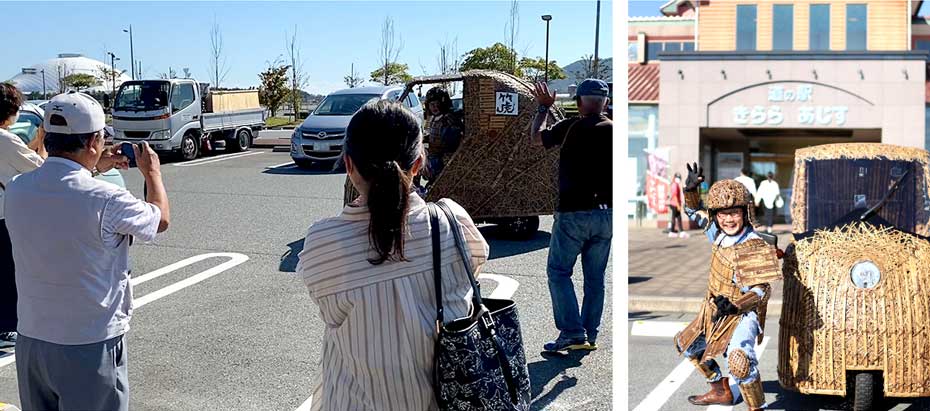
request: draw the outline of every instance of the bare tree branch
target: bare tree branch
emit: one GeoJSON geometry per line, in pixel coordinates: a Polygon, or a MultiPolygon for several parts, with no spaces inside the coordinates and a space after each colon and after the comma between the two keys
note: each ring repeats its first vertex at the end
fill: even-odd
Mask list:
{"type": "Polygon", "coordinates": [[[402,36],[395,32],[393,19],[389,16],[387,16],[382,26],[382,32],[381,45],[379,51],[379,60],[383,73],[383,84],[388,85],[390,81],[389,77],[390,67],[397,63],[398,57],[404,46],[402,36]]]}
{"type": "Polygon", "coordinates": [[[301,55],[301,49],[297,39],[297,27],[295,24],[294,31],[289,37],[286,31],[286,49],[292,72],[291,79],[291,102],[296,122],[298,118],[303,97],[301,91],[302,88],[306,87],[309,82],[309,77],[304,69],[305,63],[301,55]]]}
{"type": "Polygon", "coordinates": [[[513,59],[511,63],[511,74],[515,74],[517,70],[517,54],[515,48],[519,34],[519,7],[518,0],[512,0],[509,13],[510,17],[509,21],[505,25],[506,40],[509,48],[513,54],[513,59]]]}
{"type": "Polygon", "coordinates": [[[222,33],[214,15],[214,22],[210,32],[211,48],[211,55],[210,67],[212,78],[214,82],[214,87],[219,88],[222,81],[224,81],[230,70],[227,59],[223,49],[224,45],[222,33]]]}

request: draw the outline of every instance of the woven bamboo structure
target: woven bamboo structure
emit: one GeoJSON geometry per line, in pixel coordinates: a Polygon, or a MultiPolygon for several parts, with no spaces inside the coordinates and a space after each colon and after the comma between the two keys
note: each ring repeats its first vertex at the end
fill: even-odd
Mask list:
{"type": "MultiPolygon", "coordinates": [[[[919,163],[922,167],[923,175],[918,177],[918,188],[922,193],[926,193],[927,184],[930,180],[930,154],[925,150],[915,148],[875,143],[846,143],[844,144],[832,144],[809,147],[797,150],[795,156],[795,173],[792,196],[792,204],[791,209],[794,233],[802,233],[807,231],[808,211],[807,202],[808,198],[807,162],[819,160],[854,159],[881,159],[914,162],[919,163]]],[[[926,218],[918,221],[916,233],[925,236],[930,235],[930,213],[926,213],[926,218]]]]}
{"type": "Polygon", "coordinates": [[[930,275],[930,243],[918,237],[889,228],[882,228],[858,222],[847,226],[815,233],[812,237],[795,242],[785,255],[783,307],[780,323],[778,371],[781,386],[809,394],[846,395],[846,370],[879,370],[883,372],[884,395],[899,397],[930,396],[930,286],[926,283],[930,275]],[[881,281],[870,289],[859,288],[852,283],[850,273],[853,266],[861,261],[871,261],[881,269],[881,281]]]}
{"type": "MultiPolygon", "coordinates": [[[[476,219],[529,216],[552,214],[555,209],[558,190],[558,149],[546,149],[532,145],[529,136],[530,125],[536,112],[537,105],[531,93],[532,84],[506,73],[477,70],[454,75],[417,78],[407,85],[408,92],[418,85],[462,81],[465,130],[460,145],[432,186],[427,201],[449,198],[460,204],[476,219]],[[496,92],[517,93],[518,116],[496,115],[496,92]]],[[[344,197],[346,204],[358,195],[347,181],[344,197]]],[[[548,125],[564,118],[562,111],[551,109],[548,125]]]]}

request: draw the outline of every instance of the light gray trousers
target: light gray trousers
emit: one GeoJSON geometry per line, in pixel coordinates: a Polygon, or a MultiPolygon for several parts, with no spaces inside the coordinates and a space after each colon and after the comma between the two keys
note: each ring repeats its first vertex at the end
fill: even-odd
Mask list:
{"type": "Polygon", "coordinates": [[[124,336],[119,336],[102,342],[83,345],[61,345],[31,338],[19,334],[16,347],[16,363],[20,397],[23,411],[86,411],[101,410],[124,411],[128,410],[129,389],[124,336]]]}

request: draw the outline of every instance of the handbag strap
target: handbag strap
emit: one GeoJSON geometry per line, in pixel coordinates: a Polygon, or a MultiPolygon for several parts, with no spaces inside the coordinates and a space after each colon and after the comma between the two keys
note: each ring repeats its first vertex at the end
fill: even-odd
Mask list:
{"type": "Polygon", "coordinates": [[[469,281],[473,290],[472,301],[474,308],[474,314],[480,315],[483,307],[483,300],[480,291],[480,286],[475,277],[475,271],[470,257],[470,253],[467,249],[462,231],[458,221],[448,205],[441,203],[435,204],[443,211],[450,225],[451,230],[455,239],[456,245],[464,264],[469,281]]]}
{"type": "Polygon", "coordinates": [[[433,264],[434,281],[434,285],[436,296],[436,305],[437,309],[436,316],[437,335],[444,320],[441,285],[441,258],[440,235],[440,229],[438,213],[436,204],[428,202],[427,206],[429,213],[431,231],[433,264]]]}

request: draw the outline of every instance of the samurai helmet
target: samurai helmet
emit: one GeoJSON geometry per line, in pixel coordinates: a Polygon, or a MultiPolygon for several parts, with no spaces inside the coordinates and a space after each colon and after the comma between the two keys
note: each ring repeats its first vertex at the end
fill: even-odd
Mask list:
{"type": "Polygon", "coordinates": [[[756,224],[753,203],[753,196],[743,184],[733,179],[727,179],[721,180],[713,184],[707,194],[705,205],[714,224],[716,224],[716,213],[721,210],[737,207],[743,208],[745,216],[744,225],[753,226],[756,224]]]}

